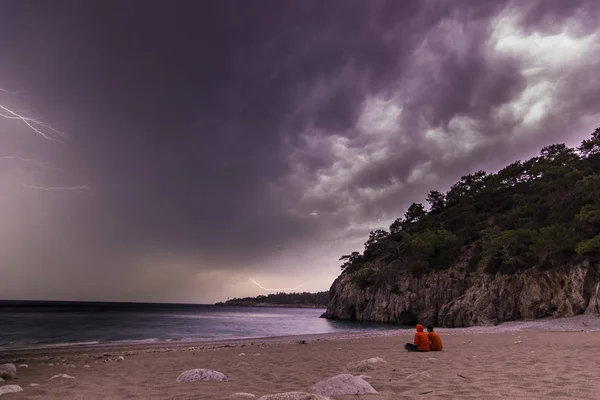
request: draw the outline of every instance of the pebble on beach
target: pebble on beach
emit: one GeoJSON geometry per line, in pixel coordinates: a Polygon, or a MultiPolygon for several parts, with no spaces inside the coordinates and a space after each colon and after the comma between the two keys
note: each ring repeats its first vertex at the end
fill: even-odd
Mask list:
{"type": "Polygon", "coordinates": [[[8,385],[4,386],[0,386],[0,395],[11,393],[14,393],[23,391],[23,389],[18,385],[8,385]]]}
{"type": "Polygon", "coordinates": [[[206,369],[193,369],[182,372],[176,379],[176,382],[191,382],[214,381],[227,381],[226,375],[220,372],[212,370],[206,369]]]}
{"type": "Polygon", "coordinates": [[[7,363],[5,364],[0,365],[0,378],[9,379],[15,379],[17,376],[17,369],[15,365],[11,363],[7,363]]]}
{"type": "Polygon", "coordinates": [[[49,381],[60,378],[67,379],[76,379],[75,377],[65,374],[57,374],[48,379],[48,381],[49,381]]]}
{"type": "Polygon", "coordinates": [[[358,376],[354,376],[350,374],[340,374],[323,381],[319,382],[313,385],[309,390],[313,393],[326,396],[350,395],[371,394],[378,394],[378,392],[366,381],[358,376]]]}

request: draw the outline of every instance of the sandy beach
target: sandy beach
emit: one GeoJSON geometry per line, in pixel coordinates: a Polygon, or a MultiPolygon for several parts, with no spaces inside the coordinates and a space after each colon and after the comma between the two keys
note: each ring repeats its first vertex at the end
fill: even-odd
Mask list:
{"type": "Polygon", "coordinates": [[[444,341],[443,352],[409,353],[403,349],[403,344],[412,340],[413,331],[402,330],[364,334],[343,334],[195,343],[154,343],[112,346],[92,346],[0,352],[0,364],[10,362],[20,365],[17,379],[5,380],[0,385],[15,384],[23,388],[22,392],[2,395],[2,399],[220,399],[252,397],[230,397],[237,393],[248,393],[257,396],[296,391],[308,392],[311,385],[339,374],[362,375],[379,394],[330,396],[334,399],[526,399],[600,399],[600,364],[598,356],[600,345],[600,318],[576,317],[564,319],[511,323],[493,327],[478,327],[463,329],[437,329],[444,341]],[[196,368],[212,369],[224,373],[228,381],[181,383],[175,381],[181,372],[196,368]],[[356,362],[378,357],[384,360],[360,371],[356,370],[356,362]],[[49,378],[58,374],[66,374],[74,378],[49,378]]]}

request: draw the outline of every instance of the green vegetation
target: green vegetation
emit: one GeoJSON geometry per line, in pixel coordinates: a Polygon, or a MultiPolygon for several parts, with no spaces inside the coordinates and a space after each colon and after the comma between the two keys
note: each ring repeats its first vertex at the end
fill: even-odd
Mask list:
{"type": "Polygon", "coordinates": [[[555,144],[543,148],[538,156],[523,162],[518,160],[493,175],[480,171],[464,176],[445,193],[430,191],[427,197],[428,210],[421,204],[412,204],[403,217],[393,222],[388,231],[376,230],[371,232],[362,253],[356,252],[340,257],[344,264],[340,267],[362,288],[384,282],[393,282],[394,273],[409,271],[414,274],[446,269],[455,264],[461,255],[469,254],[468,265],[473,269],[483,267],[487,273],[512,273],[536,267],[547,269],[559,268],[583,258],[600,259],[600,127],[575,150],[563,144],[555,144]]]}
{"type": "Polygon", "coordinates": [[[311,293],[306,292],[300,293],[280,293],[270,294],[266,296],[260,295],[256,297],[236,298],[224,302],[216,303],[216,305],[227,306],[273,307],[289,307],[312,308],[326,308],[329,298],[327,290],[323,292],[311,293]]]}

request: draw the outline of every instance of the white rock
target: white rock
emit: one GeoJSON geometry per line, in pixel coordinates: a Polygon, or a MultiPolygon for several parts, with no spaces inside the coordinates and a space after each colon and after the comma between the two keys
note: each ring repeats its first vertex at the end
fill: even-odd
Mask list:
{"type": "Polygon", "coordinates": [[[245,357],[247,355],[244,353],[239,353],[240,358],[241,357],[245,357]]]}
{"type": "Polygon", "coordinates": [[[241,392],[240,393],[236,393],[229,396],[229,399],[236,399],[234,400],[243,399],[253,399],[257,397],[253,394],[241,392]]]}
{"type": "Polygon", "coordinates": [[[256,356],[260,356],[262,354],[260,353],[255,353],[252,355],[256,356]]]}
{"type": "Polygon", "coordinates": [[[378,357],[376,358],[372,358],[356,362],[347,363],[346,368],[347,370],[353,372],[363,372],[376,369],[379,365],[387,362],[383,359],[378,357]]]}
{"type": "Polygon", "coordinates": [[[84,368],[90,368],[90,365],[87,365],[87,364],[82,367],[84,368]]]}
{"type": "Polygon", "coordinates": [[[21,364],[17,367],[22,368],[28,368],[28,365],[26,364],[21,364]]]}
{"type": "Polygon", "coordinates": [[[60,378],[69,379],[75,379],[74,377],[66,374],[57,374],[48,379],[48,381],[50,381],[54,379],[60,378]]]}
{"type": "Polygon", "coordinates": [[[0,365],[0,378],[9,379],[13,379],[17,377],[17,370],[15,365],[11,363],[6,363],[8,364],[4,364],[0,365]]]}
{"type": "Polygon", "coordinates": [[[6,394],[9,393],[14,393],[23,391],[23,389],[18,385],[6,385],[4,386],[0,386],[0,395],[6,394]]]}
{"type": "Polygon", "coordinates": [[[118,362],[123,361],[125,360],[123,356],[119,356],[116,360],[118,362]]]}
{"type": "Polygon", "coordinates": [[[54,364],[53,363],[49,363],[48,366],[54,366],[54,364]]]}
{"type": "Polygon", "coordinates": [[[30,386],[31,387],[39,386],[39,384],[33,383],[31,383],[30,386]]]}
{"type": "Polygon", "coordinates": [[[206,369],[193,369],[182,372],[176,379],[176,382],[189,382],[212,381],[227,381],[226,375],[220,372],[212,370],[206,369]]]}
{"type": "Polygon", "coordinates": [[[328,396],[349,395],[372,394],[378,394],[378,392],[366,381],[358,376],[354,376],[350,374],[341,374],[317,383],[310,388],[310,392],[321,395],[328,396]]]}
{"type": "Polygon", "coordinates": [[[514,344],[520,344],[523,342],[521,341],[515,341],[514,344]]]}
{"type": "Polygon", "coordinates": [[[329,397],[303,392],[288,392],[284,393],[281,393],[269,395],[262,396],[257,400],[334,400],[329,397]]]}
{"type": "Polygon", "coordinates": [[[76,368],[76,366],[74,364],[70,363],[71,364],[66,364],[65,367],[72,368],[76,368]]]}
{"type": "Polygon", "coordinates": [[[359,377],[363,379],[372,379],[372,377],[368,375],[360,375],[359,377]]]}

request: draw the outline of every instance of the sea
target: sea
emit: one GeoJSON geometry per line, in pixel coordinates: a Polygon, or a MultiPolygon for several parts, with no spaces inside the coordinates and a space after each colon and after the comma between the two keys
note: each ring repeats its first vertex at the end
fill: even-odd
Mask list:
{"type": "Polygon", "coordinates": [[[130,303],[11,301],[0,301],[0,350],[66,346],[86,344],[137,343],[168,341],[176,342],[270,337],[327,333],[377,331],[399,329],[397,325],[373,324],[350,321],[329,320],[319,317],[326,309],[240,307],[205,305],[130,303]]]}

